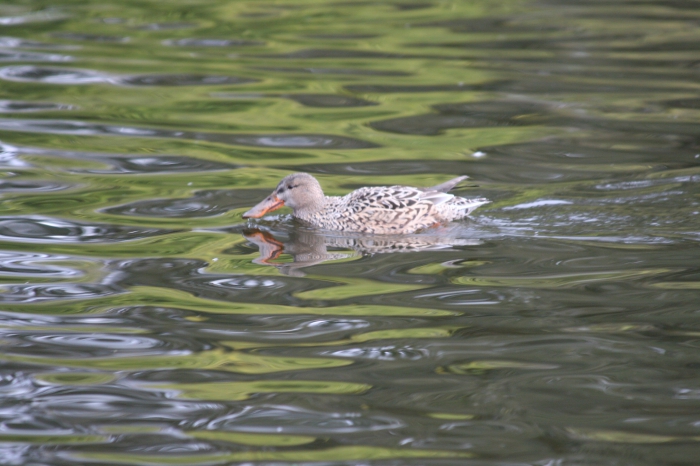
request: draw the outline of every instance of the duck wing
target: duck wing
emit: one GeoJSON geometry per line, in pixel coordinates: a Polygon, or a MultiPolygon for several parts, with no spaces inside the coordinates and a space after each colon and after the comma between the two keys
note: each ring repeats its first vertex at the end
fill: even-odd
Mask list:
{"type": "Polygon", "coordinates": [[[404,210],[413,208],[419,204],[442,204],[455,196],[434,190],[423,190],[418,188],[403,186],[391,186],[389,187],[373,187],[361,188],[349,194],[343,198],[347,202],[347,206],[352,210],[361,211],[372,209],[394,211],[404,210]]]}
{"type": "Polygon", "coordinates": [[[353,225],[349,230],[383,234],[408,232],[431,226],[438,221],[434,214],[436,205],[446,203],[455,196],[435,191],[423,191],[417,188],[402,186],[392,186],[390,187],[369,187],[356,190],[342,198],[338,198],[338,203],[330,214],[338,220],[353,225]]]}

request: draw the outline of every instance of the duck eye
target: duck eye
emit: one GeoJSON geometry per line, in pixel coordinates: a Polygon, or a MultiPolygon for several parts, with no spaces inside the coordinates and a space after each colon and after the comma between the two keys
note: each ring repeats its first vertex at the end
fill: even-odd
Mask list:
{"type": "Polygon", "coordinates": [[[294,186],[290,185],[288,185],[287,188],[288,189],[290,190],[293,189],[294,186]]]}

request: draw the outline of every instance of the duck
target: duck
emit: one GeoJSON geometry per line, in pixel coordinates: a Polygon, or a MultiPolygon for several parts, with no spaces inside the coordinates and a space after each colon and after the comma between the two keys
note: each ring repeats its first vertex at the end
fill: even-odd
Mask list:
{"type": "Polygon", "coordinates": [[[386,186],[362,187],[344,196],[326,196],[316,178],[309,174],[300,172],[291,174],[283,178],[272,193],[266,198],[243,214],[244,219],[258,218],[285,206],[292,208],[292,217],[310,226],[324,230],[376,234],[409,234],[466,217],[478,207],[491,201],[484,198],[463,198],[447,193],[468,176],[461,176],[435,186],[424,188],[396,185],[386,186]]]}

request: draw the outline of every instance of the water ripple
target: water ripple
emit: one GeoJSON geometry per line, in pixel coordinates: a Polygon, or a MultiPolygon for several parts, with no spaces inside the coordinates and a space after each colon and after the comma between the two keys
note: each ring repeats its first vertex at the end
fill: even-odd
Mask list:
{"type": "Polygon", "coordinates": [[[93,387],[68,386],[64,383],[40,393],[32,393],[31,399],[34,406],[43,410],[49,410],[59,416],[68,419],[78,417],[86,419],[93,419],[97,422],[109,422],[118,419],[122,422],[126,420],[131,422],[144,421],[151,423],[170,422],[181,422],[184,416],[205,416],[214,410],[219,410],[223,407],[213,402],[170,400],[161,398],[149,391],[133,389],[127,386],[101,386],[98,391],[93,387]],[[130,407],[125,410],[124,406],[130,407]]]}
{"type": "Polygon", "coordinates": [[[410,76],[411,73],[402,71],[388,70],[378,70],[358,68],[335,68],[313,67],[296,68],[288,67],[278,67],[263,66],[251,68],[257,70],[284,73],[294,73],[318,75],[329,75],[384,76],[410,76]]]}
{"type": "Polygon", "coordinates": [[[130,204],[104,209],[106,213],[118,215],[177,218],[191,218],[217,216],[237,208],[242,208],[250,205],[250,199],[266,197],[267,190],[215,190],[213,191],[201,191],[194,194],[191,198],[183,199],[166,199],[138,201],[130,204]]]}
{"type": "Polygon", "coordinates": [[[104,154],[96,154],[84,153],[80,157],[105,163],[109,163],[112,167],[109,169],[73,169],[72,172],[83,173],[116,174],[141,174],[176,173],[181,172],[186,173],[229,170],[239,168],[240,165],[218,162],[182,156],[146,156],[138,157],[121,156],[105,157],[104,154]]]}
{"type": "MultiPolygon", "coordinates": [[[[256,82],[258,79],[227,76],[219,76],[192,74],[162,74],[123,76],[105,73],[92,70],[27,66],[11,66],[0,68],[0,79],[19,82],[38,82],[50,84],[72,85],[105,84],[132,86],[182,86],[242,84],[256,82]]],[[[0,61],[2,61],[2,55],[0,55],[0,61]]]]}
{"type": "Polygon", "coordinates": [[[49,9],[38,10],[22,15],[0,17],[0,25],[5,26],[10,26],[35,23],[43,23],[57,21],[65,19],[69,16],[56,9],[49,8],[49,9]]]}
{"type": "MultiPolygon", "coordinates": [[[[116,327],[123,333],[127,333],[126,325],[131,324],[131,321],[123,317],[113,316],[68,316],[64,315],[60,316],[7,312],[0,311],[0,325],[3,327],[11,327],[15,328],[22,327],[28,328],[35,331],[37,327],[49,327],[55,330],[59,329],[67,331],[76,329],[85,331],[85,327],[97,326],[116,327]]],[[[135,322],[134,327],[139,326],[135,322]]]]}
{"type": "Polygon", "coordinates": [[[12,166],[29,166],[16,156],[20,154],[38,155],[91,161],[110,166],[104,169],[63,167],[68,171],[75,173],[115,174],[150,174],[228,170],[240,168],[240,165],[184,156],[153,155],[147,156],[133,156],[122,154],[114,154],[98,152],[87,152],[28,146],[16,147],[0,142],[0,167],[4,158],[12,166]]]}
{"type": "Polygon", "coordinates": [[[350,176],[366,175],[373,176],[383,176],[389,173],[397,175],[409,175],[429,173],[442,173],[452,175],[465,171],[464,161],[439,160],[407,160],[398,158],[384,161],[355,161],[340,163],[315,163],[301,164],[294,166],[297,170],[306,172],[350,176]]]}
{"type": "Polygon", "coordinates": [[[31,181],[9,180],[0,180],[0,188],[1,192],[20,192],[29,193],[34,192],[38,193],[43,192],[51,192],[66,189],[70,185],[55,183],[57,182],[43,181],[31,181]]]}
{"type": "Polygon", "coordinates": [[[25,217],[0,217],[0,238],[13,241],[28,242],[60,243],[67,242],[73,243],[96,242],[118,242],[171,233],[173,230],[163,230],[159,229],[89,223],[82,223],[49,217],[33,216],[25,217]]]}
{"type": "Polygon", "coordinates": [[[310,149],[359,149],[380,147],[376,144],[345,136],[318,134],[236,134],[177,131],[87,123],[78,121],[62,120],[28,120],[0,119],[0,130],[35,132],[41,133],[75,135],[113,135],[137,137],[189,139],[236,145],[273,148],[310,149]]]}
{"type": "Polygon", "coordinates": [[[543,116],[549,112],[545,106],[529,103],[507,102],[487,102],[473,102],[457,104],[442,104],[433,106],[435,113],[383,120],[371,123],[372,127],[377,130],[403,134],[432,135],[437,135],[448,129],[457,128],[467,128],[542,124],[543,116]]]}
{"type": "Polygon", "coordinates": [[[326,148],[347,149],[358,149],[379,147],[379,145],[344,136],[309,134],[292,135],[276,134],[269,135],[239,135],[234,138],[236,144],[265,147],[320,149],[326,148]]]}
{"type": "MultiPolygon", "coordinates": [[[[439,58],[434,55],[420,55],[368,50],[315,49],[303,49],[299,51],[276,54],[262,55],[258,55],[257,58],[268,59],[292,59],[296,60],[303,59],[328,59],[332,58],[339,59],[352,59],[356,58],[363,59],[422,59],[420,58],[434,59],[439,58]]],[[[450,60],[450,57],[438,57],[444,60],[450,60]]]]}
{"type": "Polygon", "coordinates": [[[386,345],[384,346],[358,347],[329,351],[320,352],[322,355],[357,359],[363,359],[383,361],[389,361],[406,360],[415,361],[429,357],[429,351],[424,348],[417,348],[409,346],[402,346],[386,345]]]}
{"type": "Polygon", "coordinates": [[[8,51],[4,51],[0,50],[0,62],[12,62],[21,61],[25,62],[29,61],[42,62],[63,62],[72,61],[73,57],[65,55],[30,52],[8,51]]]}
{"type": "Polygon", "coordinates": [[[37,112],[48,111],[67,110],[74,109],[74,106],[48,102],[34,102],[10,100],[0,100],[0,113],[16,113],[37,112]]]}
{"type": "Polygon", "coordinates": [[[244,100],[276,97],[289,99],[307,107],[330,108],[334,108],[376,106],[378,103],[359,98],[335,94],[313,94],[309,93],[283,94],[241,93],[214,93],[213,96],[221,98],[244,100]]]}
{"type": "Polygon", "coordinates": [[[188,22],[164,22],[160,23],[151,23],[138,26],[133,29],[148,31],[175,30],[194,28],[197,27],[197,23],[188,22]]]}
{"type": "Polygon", "coordinates": [[[307,107],[327,107],[331,108],[338,107],[362,107],[379,105],[375,102],[373,102],[363,99],[347,96],[331,94],[284,94],[280,96],[293,100],[307,107]]]}
{"type": "Polygon", "coordinates": [[[40,285],[0,285],[0,289],[4,290],[0,294],[0,302],[6,303],[19,303],[56,302],[60,300],[86,299],[90,299],[109,296],[126,292],[122,289],[111,285],[73,283],[64,283],[60,284],[40,285]]]}
{"type": "Polygon", "coordinates": [[[163,41],[164,45],[172,46],[191,47],[228,47],[251,46],[256,46],[265,45],[265,42],[259,41],[240,39],[216,39],[194,38],[184,38],[182,39],[172,39],[163,41]]]}
{"type": "Polygon", "coordinates": [[[68,47],[56,44],[42,42],[20,38],[4,36],[0,36],[0,48],[30,48],[53,49],[60,49],[75,48],[73,47],[68,47]]]}
{"type": "Polygon", "coordinates": [[[92,356],[99,356],[100,354],[111,355],[117,352],[140,352],[144,350],[157,348],[162,346],[161,341],[153,338],[139,337],[131,335],[124,336],[113,334],[107,334],[91,333],[89,334],[56,334],[28,335],[23,338],[25,341],[32,342],[47,346],[62,346],[67,347],[72,351],[79,351],[86,349],[99,350],[99,353],[91,353],[92,356]]]}
{"type": "Polygon", "coordinates": [[[271,295],[282,296],[290,296],[292,292],[307,290],[320,282],[315,281],[309,282],[290,277],[277,277],[248,275],[238,274],[233,276],[224,274],[203,274],[206,263],[198,260],[154,258],[120,262],[117,269],[121,272],[119,284],[123,286],[142,285],[181,290],[202,298],[209,299],[230,301],[261,302],[271,295]]]}
{"type": "Polygon", "coordinates": [[[248,407],[231,414],[215,418],[207,424],[208,429],[254,433],[281,433],[302,435],[348,434],[402,428],[403,422],[398,419],[386,416],[370,415],[362,412],[350,413],[337,413],[316,411],[288,406],[264,406],[248,407]]]}
{"type": "Polygon", "coordinates": [[[0,79],[19,82],[39,82],[51,84],[73,84],[114,83],[115,77],[89,70],[83,70],[63,68],[53,68],[29,66],[9,66],[0,69],[0,79]]]}
{"type": "MultiPolygon", "coordinates": [[[[368,321],[359,319],[323,319],[303,320],[299,322],[295,319],[275,317],[275,320],[286,320],[286,322],[275,322],[273,329],[266,329],[248,328],[244,330],[240,330],[235,327],[228,329],[210,329],[208,333],[262,342],[273,341],[282,341],[290,343],[301,340],[306,342],[320,338],[336,338],[350,332],[367,328],[371,325],[368,321]]],[[[329,352],[328,355],[336,355],[329,352]]]]}
{"type": "Polygon", "coordinates": [[[118,83],[133,86],[196,86],[200,85],[204,86],[215,85],[213,86],[236,84],[243,84],[257,82],[257,79],[228,76],[216,76],[192,74],[164,74],[160,75],[156,74],[154,75],[144,75],[119,78],[118,83]]]}
{"type": "Polygon", "coordinates": [[[70,267],[50,263],[70,260],[70,256],[55,255],[36,253],[24,253],[12,251],[0,251],[0,276],[45,277],[75,278],[83,275],[83,271],[70,267]]]}
{"type": "Polygon", "coordinates": [[[123,36],[117,36],[97,34],[80,33],[64,32],[51,34],[52,36],[61,39],[83,41],[102,43],[125,43],[129,41],[129,37],[123,36]]]}

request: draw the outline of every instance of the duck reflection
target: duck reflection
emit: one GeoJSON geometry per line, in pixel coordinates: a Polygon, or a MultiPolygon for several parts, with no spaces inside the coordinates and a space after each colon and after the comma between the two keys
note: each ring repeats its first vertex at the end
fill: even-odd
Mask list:
{"type": "Polygon", "coordinates": [[[321,231],[303,228],[297,228],[280,231],[273,231],[256,226],[243,230],[243,235],[250,241],[259,247],[260,257],[252,262],[277,267],[283,274],[291,276],[304,276],[303,268],[329,261],[340,260],[358,256],[391,253],[400,253],[448,249],[457,246],[471,246],[481,244],[479,239],[460,237],[459,233],[464,233],[464,228],[456,228],[444,227],[425,233],[410,235],[368,235],[321,231]],[[291,256],[292,262],[277,260],[283,253],[291,256]]]}

